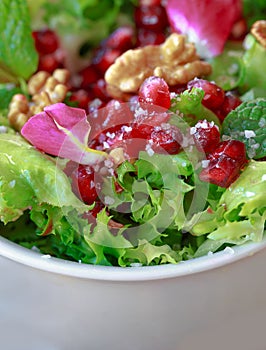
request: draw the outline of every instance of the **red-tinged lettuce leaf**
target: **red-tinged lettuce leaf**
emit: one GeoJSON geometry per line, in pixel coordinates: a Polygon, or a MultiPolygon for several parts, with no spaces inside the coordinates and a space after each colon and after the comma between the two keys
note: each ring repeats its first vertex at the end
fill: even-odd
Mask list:
{"type": "Polygon", "coordinates": [[[242,11],[241,0],[185,0],[168,0],[167,2],[166,9],[171,26],[173,30],[187,35],[189,40],[195,43],[198,51],[201,56],[206,58],[218,55],[222,52],[225,43],[231,31],[233,25],[241,16],[242,11]]]}
{"type": "Polygon", "coordinates": [[[21,130],[21,134],[33,145],[40,150],[51,155],[69,159],[82,164],[92,164],[101,160],[105,155],[105,153],[88,148],[88,138],[90,133],[91,127],[87,119],[86,112],[82,109],[70,107],[62,103],[58,103],[44,108],[44,111],[30,118],[21,130]]]}

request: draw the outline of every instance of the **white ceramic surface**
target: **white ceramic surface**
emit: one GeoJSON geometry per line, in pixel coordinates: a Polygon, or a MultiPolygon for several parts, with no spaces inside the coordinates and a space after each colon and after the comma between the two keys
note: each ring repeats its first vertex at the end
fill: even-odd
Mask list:
{"type": "Polygon", "coordinates": [[[265,331],[266,315],[266,239],[260,244],[251,244],[233,249],[227,249],[223,252],[180,264],[155,267],[130,268],[126,269],[83,265],[51,258],[23,248],[0,237],[0,349],[7,350],[172,350],[266,350],[266,335],[265,331]]]}

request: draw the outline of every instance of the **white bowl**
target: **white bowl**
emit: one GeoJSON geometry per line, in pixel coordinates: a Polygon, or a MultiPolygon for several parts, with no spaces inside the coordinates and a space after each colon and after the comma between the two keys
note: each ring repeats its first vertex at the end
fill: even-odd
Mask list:
{"type": "Polygon", "coordinates": [[[218,253],[175,265],[123,268],[84,265],[49,257],[19,246],[0,237],[0,349],[7,350],[158,350],[215,350],[266,350],[265,326],[266,322],[266,239],[261,243],[226,249],[218,253]]]}

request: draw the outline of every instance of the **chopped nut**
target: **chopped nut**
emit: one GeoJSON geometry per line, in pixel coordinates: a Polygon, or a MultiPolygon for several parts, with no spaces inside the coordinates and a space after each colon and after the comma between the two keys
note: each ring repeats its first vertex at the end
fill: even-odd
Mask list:
{"type": "Polygon", "coordinates": [[[33,95],[40,91],[43,86],[50,75],[48,72],[43,71],[39,71],[39,72],[33,75],[28,82],[28,90],[29,94],[33,95]]]}
{"type": "Polygon", "coordinates": [[[27,98],[22,94],[18,94],[14,95],[9,105],[8,119],[11,126],[13,126],[15,130],[20,130],[24,124],[28,119],[28,114],[29,108],[27,98]]]}
{"type": "Polygon", "coordinates": [[[11,126],[15,128],[18,132],[22,128],[26,121],[32,116],[42,111],[45,107],[58,102],[63,102],[66,96],[68,90],[67,83],[71,74],[65,69],[56,69],[52,75],[44,71],[40,71],[33,75],[28,82],[28,90],[31,96],[31,101],[27,100],[26,96],[20,94],[14,95],[9,106],[8,118],[11,126]]]}
{"type": "Polygon", "coordinates": [[[253,24],[251,29],[251,33],[255,38],[262,46],[266,48],[266,20],[260,20],[258,21],[257,21],[253,24]]]}
{"type": "Polygon", "coordinates": [[[112,149],[109,154],[113,160],[116,165],[118,165],[122,163],[122,162],[126,160],[124,153],[124,149],[121,147],[117,147],[119,148],[112,149]]]}
{"type": "Polygon", "coordinates": [[[105,79],[107,83],[107,91],[112,97],[126,99],[133,94],[137,92],[140,86],[145,79],[152,75],[163,77],[169,85],[183,84],[196,77],[201,77],[211,73],[211,64],[199,60],[194,43],[187,43],[184,35],[172,33],[162,45],[150,45],[136,49],[127,51],[119,57],[117,59],[114,64],[110,66],[105,75],[105,79]]]}

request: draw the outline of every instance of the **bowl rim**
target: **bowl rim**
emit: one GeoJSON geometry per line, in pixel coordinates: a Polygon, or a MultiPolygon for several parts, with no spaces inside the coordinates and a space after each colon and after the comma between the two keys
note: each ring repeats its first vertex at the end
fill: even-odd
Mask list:
{"type": "Polygon", "coordinates": [[[23,247],[0,236],[0,257],[6,258],[13,261],[26,266],[51,273],[90,280],[115,281],[123,282],[157,280],[185,276],[218,268],[251,256],[260,251],[266,248],[266,235],[260,243],[246,243],[240,246],[228,247],[222,251],[175,264],[170,264],[155,266],[142,266],[122,267],[104,266],[84,264],[76,262],[61,259],[42,254],[36,251],[23,247]]]}

